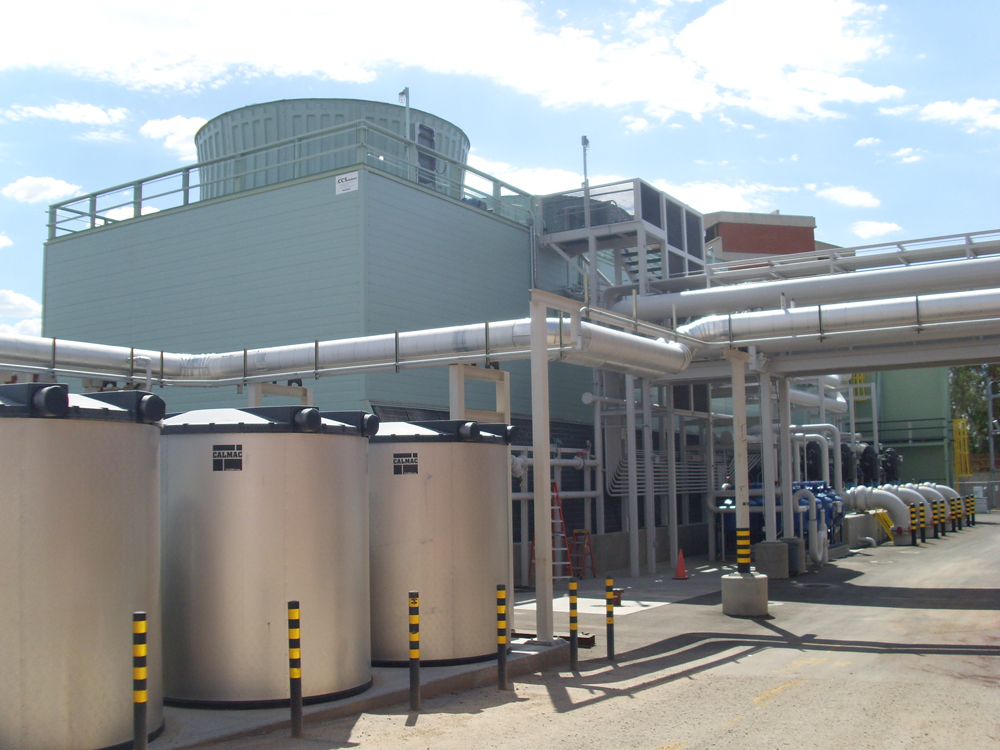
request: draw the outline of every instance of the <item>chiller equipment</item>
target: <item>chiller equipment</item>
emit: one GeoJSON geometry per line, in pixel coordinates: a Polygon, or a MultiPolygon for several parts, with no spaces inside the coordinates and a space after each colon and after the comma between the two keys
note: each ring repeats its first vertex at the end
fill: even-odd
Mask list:
{"type": "Polygon", "coordinates": [[[402,666],[408,662],[407,592],[415,589],[420,595],[420,644],[422,664],[441,665],[485,660],[496,657],[496,585],[509,582],[511,555],[511,535],[508,497],[510,477],[508,444],[513,428],[506,425],[480,425],[473,421],[385,422],[370,444],[370,464],[372,657],[376,665],[402,666]]]}
{"type": "Polygon", "coordinates": [[[224,408],[193,411],[168,417],[163,424],[163,560],[165,691],[167,704],[196,707],[250,708],[287,704],[289,698],[288,601],[300,602],[302,687],[305,703],[317,703],[359,693],[371,686],[368,596],[368,436],[378,431],[378,417],[360,412],[346,412],[324,417],[312,406],[279,406],[241,409],[224,408]]]}
{"type": "Polygon", "coordinates": [[[0,386],[0,704],[0,746],[6,750],[93,750],[129,744],[133,736],[133,691],[132,614],[137,611],[147,612],[147,723],[154,736],[162,729],[160,590],[159,420],[164,416],[164,400],[153,394],[129,391],[76,395],[60,384],[26,383],[0,386]]]}

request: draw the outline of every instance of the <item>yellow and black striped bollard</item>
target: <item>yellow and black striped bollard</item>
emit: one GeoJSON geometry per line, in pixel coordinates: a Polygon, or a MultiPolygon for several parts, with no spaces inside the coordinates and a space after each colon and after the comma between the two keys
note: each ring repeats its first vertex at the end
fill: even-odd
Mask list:
{"type": "Polygon", "coordinates": [[[569,580],[569,619],[570,641],[570,665],[571,671],[579,671],[578,648],[578,582],[574,579],[569,580]]]}
{"type": "Polygon", "coordinates": [[[925,503],[921,501],[919,508],[920,543],[926,543],[926,518],[925,503]]]}
{"type": "Polygon", "coordinates": [[[938,540],[939,536],[939,529],[938,506],[938,501],[932,501],[932,516],[933,538],[938,540]]]}
{"type": "Polygon", "coordinates": [[[147,615],[145,611],[133,612],[132,624],[133,642],[133,747],[137,750],[144,750],[148,747],[147,688],[147,615]]]}
{"type": "Polygon", "coordinates": [[[736,529],[736,542],[737,568],[739,573],[751,573],[750,529],[736,529]]]}
{"type": "Polygon", "coordinates": [[[507,669],[507,600],[506,585],[498,584],[496,588],[497,643],[497,678],[499,690],[508,690],[507,669]]]}
{"type": "Polygon", "coordinates": [[[614,629],[614,598],[613,587],[614,583],[612,578],[606,578],[606,589],[605,593],[606,601],[606,624],[607,658],[613,662],[615,658],[614,629]]]}
{"type": "Polygon", "coordinates": [[[938,502],[939,508],[939,517],[941,536],[945,537],[947,533],[947,516],[946,512],[947,502],[945,499],[938,502]]]}
{"type": "Polygon", "coordinates": [[[909,506],[910,526],[911,536],[911,546],[917,546],[918,525],[917,516],[917,509],[915,504],[911,503],[909,506]]]}
{"type": "Polygon", "coordinates": [[[420,653],[419,630],[419,593],[415,591],[409,591],[409,665],[410,687],[410,711],[419,711],[421,706],[420,685],[420,653]]]}
{"type": "Polygon", "coordinates": [[[976,502],[974,496],[970,496],[969,501],[970,502],[969,509],[969,521],[972,526],[976,525],[975,510],[976,512],[976,502]]]}
{"type": "Polygon", "coordinates": [[[956,501],[956,512],[958,527],[959,532],[963,529],[964,513],[964,499],[960,498],[956,501]]]}
{"type": "Polygon", "coordinates": [[[301,648],[300,607],[298,601],[288,601],[288,632],[290,695],[291,733],[293,738],[301,738],[303,734],[303,711],[301,657],[301,648]]]}
{"type": "Polygon", "coordinates": [[[953,532],[957,532],[957,503],[955,499],[952,499],[949,501],[950,505],[949,511],[950,509],[951,531],[953,532]]]}

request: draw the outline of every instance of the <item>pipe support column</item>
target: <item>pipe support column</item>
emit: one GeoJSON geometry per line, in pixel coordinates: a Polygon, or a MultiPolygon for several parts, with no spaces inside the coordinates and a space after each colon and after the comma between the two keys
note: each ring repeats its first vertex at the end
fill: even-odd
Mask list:
{"type": "Polygon", "coordinates": [[[762,452],[762,478],[764,494],[764,506],[765,540],[769,542],[777,542],[777,530],[775,480],[775,461],[772,404],[772,384],[770,375],[762,372],[759,376],[762,452]]]}
{"type": "Polygon", "coordinates": [[[668,477],[668,513],[667,517],[670,559],[671,567],[676,568],[678,557],[679,543],[678,539],[677,484],[676,480],[677,466],[676,456],[677,452],[676,444],[677,440],[675,426],[673,386],[668,385],[665,390],[666,394],[666,442],[668,477]]]}
{"type": "Polygon", "coordinates": [[[650,575],[654,575],[656,571],[656,536],[655,513],[655,493],[653,467],[652,414],[652,400],[650,383],[648,378],[643,378],[640,383],[642,403],[642,416],[643,420],[642,433],[644,459],[643,464],[645,489],[644,500],[644,508],[646,535],[646,559],[647,571],[650,575]]]}
{"type": "Polygon", "coordinates": [[[553,608],[552,522],[551,505],[550,472],[549,382],[546,308],[544,303],[532,301],[530,305],[530,353],[533,449],[536,605],[536,641],[550,645],[553,641],[553,608]]]}
{"type": "Polygon", "coordinates": [[[722,608],[724,615],[750,617],[766,616],[768,612],[768,577],[750,570],[750,521],[746,416],[745,365],[750,357],[744,352],[728,348],[724,353],[732,366],[732,402],[735,461],[737,565],[739,571],[721,577],[722,608]]]}
{"type": "Polygon", "coordinates": [[[636,421],[634,394],[635,384],[633,375],[625,375],[626,425],[626,448],[628,468],[628,516],[630,575],[634,577],[640,577],[640,553],[638,533],[638,503],[636,421]]]}

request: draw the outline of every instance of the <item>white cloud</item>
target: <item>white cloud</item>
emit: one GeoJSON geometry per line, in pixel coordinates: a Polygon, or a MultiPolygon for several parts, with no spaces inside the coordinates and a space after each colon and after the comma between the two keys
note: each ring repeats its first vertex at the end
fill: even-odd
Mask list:
{"type": "MultiPolygon", "coordinates": [[[[537,195],[542,195],[579,189],[584,179],[582,174],[563,169],[529,168],[517,167],[504,162],[488,160],[471,151],[468,158],[469,165],[530,193],[537,195]]],[[[626,178],[615,175],[590,175],[590,185],[596,185],[615,182],[626,178]]],[[[466,182],[472,187],[483,189],[485,185],[478,185],[475,176],[469,175],[466,182]]]]}
{"type": "Polygon", "coordinates": [[[111,125],[119,123],[127,117],[129,110],[122,108],[110,108],[106,109],[93,105],[74,102],[70,103],[61,103],[44,107],[15,105],[1,114],[4,118],[10,120],[17,120],[33,118],[49,119],[77,124],[100,125],[111,125]]]}
{"type": "Polygon", "coordinates": [[[993,99],[983,100],[971,98],[964,103],[941,101],[927,105],[921,109],[919,117],[924,120],[949,122],[962,125],[969,132],[987,128],[1000,129],[1000,101],[993,99]]]}
{"type": "Polygon", "coordinates": [[[706,81],[716,85],[725,103],[743,106],[768,117],[783,119],[836,116],[826,105],[837,102],[875,102],[903,95],[903,90],[895,86],[872,86],[848,74],[857,66],[886,52],[883,38],[874,32],[874,19],[882,8],[846,0],[725,0],[683,29],[675,40],[678,50],[701,67],[706,81]]]}
{"type": "Polygon", "coordinates": [[[846,206],[854,207],[875,208],[880,205],[880,200],[871,194],[852,186],[834,186],[817,191],[816,195],[846,206]]]}
{"type": "Polygon", "coordinates": [[[195,134],[208,120],[198,117],[184,117],[179,115],[165,120],[149,120],[140,129],[139,133],[146,137],[154,139],[163,139],[165,147],[175,152],[183,162],[196,161],[197,155],[194,139],[195,134]]]}
{"type": "Polygon", "coordinates": [[[903,163],[910,163],[919,161],[923,159],[923,155],[916,149],[909,147],[902,148],[890,154],[891,157],[898,158],[903,163]]]}
{"type": "Polygon", "coordinates": [[[12,325],[6,324],[0,324],[0,333],[29,336],[41,336],[41,318],[35,317],[21,320],[12,325]]]}
{"type": "Polygon", "coordinates": [[[718,211],[757,212],[772,208],[777,195],[781,193],[794,192],[797,188],[773,186],[761,183],[749,183],[742,181],[732,184],[716,181],[701,182],[695,181],[682,184],[672,184],[663,180],[656,180],[654,185],[703,213],[718,211]]]}
{"type": "Polygon", "coordinates": [[[125,142],[129,140],[128,136],[123,131],[117,130],[113,130],[99,131],[88,131],[76,137],[80,140],[98,142],[125,142]]]}
{"type": "Polygon", "coordinates": [[[5,197],[21,202],[32,203],[56,201],[79,194],[82,187],[55,178],[26,176],[7,185],[0,192],[5,197]]]}
{"type": "Polygon", "coordinates": [[[26,295],[5,289],[0,289],[0,317],[7,317],[22,318],[37,317],[41,315],[42,308],[40,304],[26,295]]]}
{"type": "Polygon", "coordinates": [[[880,114],[897,116],[911,113],[916,111],[920,107],[917,105],[904,105],[896,107],[886,108],[882,107],[877,110],[880,114]]]}
{"type": "MultiPolygon", "coordinates": [[[[115,221],[121,221],[134,218],[134,208],[130,205],[116,208],[103,212],[102,216],[115,221]]],[[[141,215],[146,215],[158,212],[160,209],[150,206],[142,206],[141,215]]]]}
{"type": "Polygon", "coordinates": [[[858,147],[866,147],[879,144],[880,142],[879,138],[870,137],[866,137],[858,140],[854,145],[858,147]]]}
{"type": "Polygon", "coordinates": [[[6,27],[19,29],[0,45],[0,70],[42,68],[63,70],[87,78],[147,90],[202,90],[261,75],[308,76],[344,82],[372,82],[384,71],[412,67],[438,74],[476,76],[536,98],[548,106],[596,105],[605,107],[638,106],[652,122],[683,112],[695,118],[724,107],[742,107],[774,119],[831,117],[835,103],[879,102],[903,95],[900,87],[871,85],[857,77],[864,64],[885,53],[886,45],[875,25],[883,7],[854,0],[722,0],[677,31],[690,11],[671,9],[669,4],[590,22],[556,18],[555,26],[542,23],[535,4],[522,0],[439,0],[433,14],[406,15],[405,24],[391,20],[378,24],[378,45],[366,34],[341,35],[332,54],[328,38],[330,28],[374,29],[369,8],[363,4],[331,3],[326,0],[300,0],[294,14],[272,14],[264,25],[254,13],[233,13],[229,4],[187,0],[122,10],[112,3],[95,3],[76,16],[53,14],[45,3],[18,3],[4,9],[6,27]],[[469,28],[489,28],[490,34],[468,34],[469,28]],[[427,39],[449,39],[449,44],[427,44],[427,39]]]}
{"type": "Polygon", "coordinates": [[[0,249],[9,247],[13,245],[13,241],[9,237],[2,233],[0,233],[0,249]]]}
{"type": "Polygon", "coordinates": [[[889,222],[863,221],[858,221],[851,225],[851,231],[857,236],[863,239],[868,239],[883,236],[895,232],[902,231],[902,227],[897,224],[889,222]]]}
{"type": "Polygon", "coordinates": [[[624,116],[621,121],[625,125],[627,130],[632,133],[636,133],[643,132],[649,129],[650,125],[649,121],[643,117],[624,116]]]}

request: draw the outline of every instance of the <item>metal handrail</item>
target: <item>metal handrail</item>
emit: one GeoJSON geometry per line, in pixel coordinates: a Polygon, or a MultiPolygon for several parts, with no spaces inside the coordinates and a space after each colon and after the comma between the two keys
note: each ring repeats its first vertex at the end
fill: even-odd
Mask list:
{"type": "Polygon", "coordinates": [[[811,275],[824,272],[837,273],[861,268],[945,259],[964,254],[974,258],[979,250],[999,251],[996,245],[1000,244],[1000,229],[998,229],[843,248],[835,248],[778,256],[760,256],[745,260],[716,262],[705,267],[708,285],[731,283],[763,277],[781,276],[798,271],[811,275]]]}
{"type": "Polygon", "coordinates": [[[419,166],[415,155],[423,153],[445,164],[447,172],[456,167],[461,177],[453,179],[436,172],[432,175],[435,183],[444,183],[447,191],[463,197],[466,193],[492,206],[497,213],[525,225],[531,222],[531,210],[527,205],[523,208],[511,204],[509,198],[523,198],[527,204],[532,197],[529,193],[435,150],[419,146],[413,141],[363,119],[278,141],[231,155],[208,160],[86,194],[53,204],[49,207],[49,239],[123,220],[107,216],[108,212],[129,206],[134,206],[133,218],[142,215],[142,210],[152,201],[175,195],[181,195],[178,207],[204,198],[190,196],[193,189],[204,191],[231,180],[246,180],[268,170],[292,167],[300,178],[296,166],[351,150],[358,151],[358,161],[331,169],[320,170],[314,174],[332,173],[362,163],[385,172],[384,166],[394,166],[409,181],[420,183],[420,177],[429,175],[428,170],[419,166]],[[305,154],[302,147],[322,139],[345,134],[354,135],[353,142],[340,147],[305,154]],[[247,159],[294,146],[294,156],[257,167],[246,168],[247,159]],[[370,134],[380,135],[402,146],[407,156],[403,158],[371,143],[370,134]],[[147,195],[145,188],[157,182],[178,178],[182,181],[179,187],[147,195]],[[492,194],[465,184],[465,174],[476,175],[492,185],[492,194]],[[98,200],[123,193],[130,196],[122,201],[98,208],[98,200]],[[202,181],[212,171],[232,165],[232,173],[202,181]],[[85,224],[83,230],[70,228],[81,222],[85,224]],[[192,183],[191,172],[197,170],[197,181],[192,183]]]}

